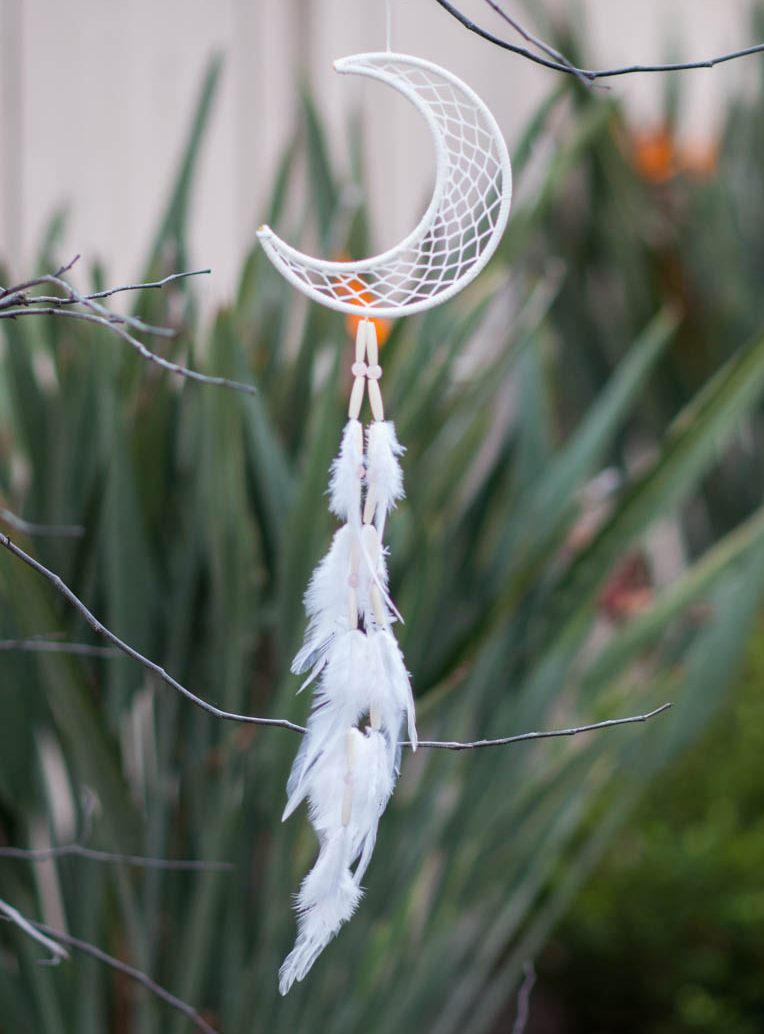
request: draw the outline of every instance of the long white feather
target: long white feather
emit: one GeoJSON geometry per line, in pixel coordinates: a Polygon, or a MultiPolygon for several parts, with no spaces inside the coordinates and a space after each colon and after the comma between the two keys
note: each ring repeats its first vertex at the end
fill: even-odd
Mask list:
{"type": "Polygon", "coordinates": [[[398,458],[405,450],[397,440],[394,424],[390,421],[374,421],[369,426],[367,433],[367,479],[370,489],[374,489],[376,493],[375,523],[381,532],[387,515],[404,495],[403,474],[398,458]]]}
{"type": "Polygon", "coordinates": [[[378,824],[394,787],[394,775],[389,766],[386,742],[380,733],[368,729],[365,734],[354,728],[337,732],[333,746],[312,769],[308,777],[311,821],[319,836],[321,847],[316,864],[303,882],[297,901],[299,929],[296,944],[280,969],[280,993],[285,995],[294,982],[302,980],[320,953],[355,910],[362,894],[360,882],[368,866],[376,839],[378,824]],[[349,813],[343,823],[343,800],[348,786],[350,790],[349,813]],[[350,868],[357,859],[355,873],[350,868]]]}
{"type": "Polygon", "coordinates": [[[292,768],[287,785],[288,800],[281,821],[288,818],[308,793],[308,777],[313,766],[319,762],[323,753],[335,750],[334,740],[340,731],[355,725],[370,708],[370,691],[369,672],[374,662],[373,647],[368,637],[360,630],[353,630],[335,638],[327,651],[326,662],[320,682],[315,693],[312,712],[308,720],[306,732],[292,768]]]}
{"type": "Polygon", "coordinates": [[[365,470],[363,463],[363,447],[364,441],[362,424],[357,420],[351,418],[345,425],[338,457],[334,460],[331,469],[330,490],[330,508],[332,512],[354,526],[360,524],[361,514],[361,493],[365,470]]]}
{"type": "Polygon", "coordinates": [[[372,705],[378,708],[382,717],[382,728],[391,750],[399,753],[397,746],[402,722],[406,719],[409,738],[413,750],[417,749],[418,739],[415,721],[415,706],[410,680],[400,648],[392,632],[385,629],[369,632],[369,638],[372,646],[374,661],[371,677],[372,683],[371,695],[372,705]]]}
{"type": "Polygon", "coordinates": [[[316,864],[304,880],[297,901],[299,916],[299,930],[295,945],[279,970],[279,988],[281,995],[286,995],[293,983],[303,979],[321,952],[338,931],[343,923],[352,916],[363,893],[354,881],[347,865],[347,830],[340,830],[323,844],[316,864]]]}
{"type": "Polygon", "coordinates": [[[309,620],[303,646],[294,658],[291,669],[294,674],[301,674],[319,665],[319,671],[323,664],[324,656],[334,636],[347,631],[349,626],[347,595],[348,589],[348,578],[351,568],[351,549],[354,531],[346,524],[335,533],[330,549],[314,571],[304,597],[304,601],[309,620]]]}

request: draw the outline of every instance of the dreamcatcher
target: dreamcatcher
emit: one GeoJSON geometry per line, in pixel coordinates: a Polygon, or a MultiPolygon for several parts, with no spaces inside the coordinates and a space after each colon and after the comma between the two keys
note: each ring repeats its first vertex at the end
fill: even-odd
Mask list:
{"type": "Polygon", "coordinates": [[[279,971],[281,994],[304,977],[324,947],[352,915],[362,895],[361,883],[375,844],[378,822],[392,793],[399,769],[401,728],[406,724],[412,750],[417,744],[413,695],[406,667],[392,627],[399,616],[388,590],[384,542],[385,520],[404,490],[394,423],[385,420],[380,381],[382,374],[374,317],[398,317],[431,308],[453,296],[477,276],[496,249],[508,219],[511,195],[511,170],[506,146],[496,121],[478,96],[455,76],[430,62],[386,51],[345,58],[334,63],[337,72],[369,76],[395,88],[413,103],[427,122],[436,148],[436,181],[433,199],[416,229],[397,246],[376,257],[358,262],[330,262],[314,259],[290,247],[266,226],[257,233],[269,258],[286,279],[313,300],[336,310],[359,316],[348,419],[330,477],[330,509],[343,523],[312,577],[304,599],[309,620],[304,642],[291,667],[295,674],[308,674],[303,688],[317,679],[312,712],[288,781],[285,820],[305,798],[320,845],[318,860],[303,882],[297,900],[299,927],[296,944],[279,971]],[[360,419],[366,394],[372,419],[365,431],[360,419]]]}

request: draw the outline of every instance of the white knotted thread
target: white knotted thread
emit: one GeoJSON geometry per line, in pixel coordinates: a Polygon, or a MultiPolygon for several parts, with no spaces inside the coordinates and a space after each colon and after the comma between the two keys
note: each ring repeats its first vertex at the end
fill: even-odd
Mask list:
{"type": "MultiPolygon", "coordinates": [[[[402,655],[391,627],[398,614],[387,593],[387,574],[382,537],[386,516],[403,493],[403,479],[398,458],[402,452],[392,424],[374,419],[366,436],[366,456],[362,426],[352,414],[344,429],[339,453],[330,470],[330,509],[347,523],[335,534],[329,551],[314,572],[304,598],[309,621],[303,645],[292,665],[293,673],[311,672],[304,686],[320,675],[305,735],[289,776],[283,821],[307,798],[310,820],[319,838],[320,852],[297,897],[298,934],[295,946],[281,967],[279,985],[281,995],[305,976],[320,953],[355,910],[362,895],[361,880],[368,866],[376,840],[378,823],[392,793],[400,764],[400,732],[405,720],[413,749],[417,744],[413,693],[402,655]],[[369,724],[363,731],[357,727],[368,715],[369,724]],[[367,484],[366,504],[362,499],[363,482],[367,484]]],[[[379,382],[378,347],[372,323],[359,323],[353,376],[364,385],[379,382]]]]}

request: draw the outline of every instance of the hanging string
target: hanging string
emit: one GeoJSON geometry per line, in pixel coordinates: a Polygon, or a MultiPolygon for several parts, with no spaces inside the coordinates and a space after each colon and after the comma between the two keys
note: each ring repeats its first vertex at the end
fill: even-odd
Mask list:
{"type": "Polygon", "coordinates": [[[386,48],[388,53],[392,52],[391,39],[392,41],[392,19],[391,0],[386,0],[386,42],[387,40],[386,48]]]}

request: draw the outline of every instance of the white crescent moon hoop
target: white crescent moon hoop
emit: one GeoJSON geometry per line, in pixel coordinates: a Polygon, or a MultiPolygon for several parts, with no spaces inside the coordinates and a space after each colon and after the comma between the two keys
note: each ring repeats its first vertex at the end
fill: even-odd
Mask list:
{"type": "Polygon", "coordinates": [[[335,62],[335,69],[344,74],[361,74],[391,85],[412,102],[425,118],[435,143],[437,164],[435,189],[431,203],[414,231],[395,247],[375,257],[355,262],[332,262],[313,258],[292,248],[265,225],[257,233],[268,258],[288,281],[318,303],[345,313],[393,318],[426,310],[452,297],[480,273],[498,246],[509,215],[512,184],[510,160],[503,136],[491,112],[477,95],[457,77],[433,63],[411,56],[382,52],[346,57],[335,62]]]}

